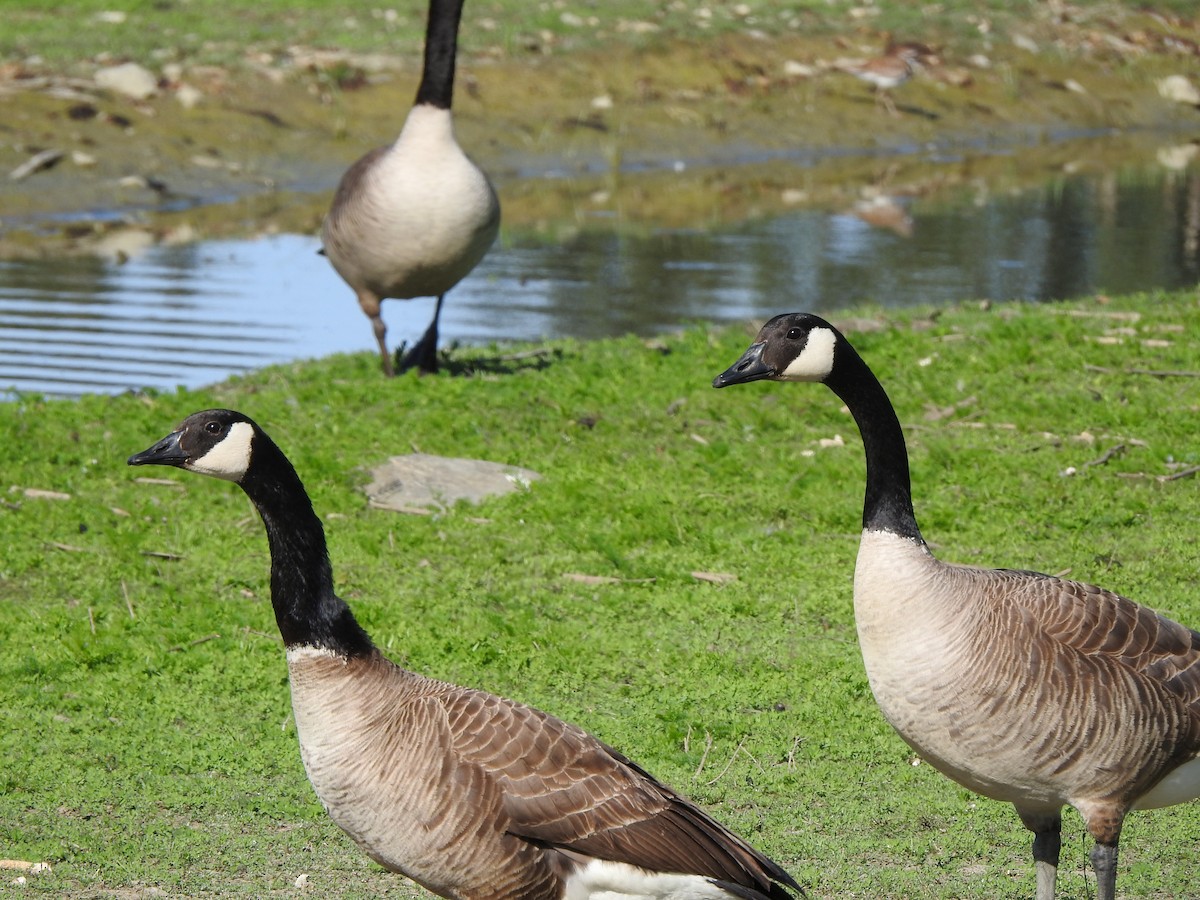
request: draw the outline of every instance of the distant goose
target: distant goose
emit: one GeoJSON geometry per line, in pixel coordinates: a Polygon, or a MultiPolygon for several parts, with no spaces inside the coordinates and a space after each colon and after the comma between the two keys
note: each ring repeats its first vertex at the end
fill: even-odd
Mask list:
{"type": "Polygon", "coordinates": [[[866,486],[862,536],[855,573],[854,604],[859,640],[871,687],[885,717],[917,752],[942,773],[979,794],[1012,803],[1034,839],[1038,900],[1054,897],[1063,805],[1076,807],[1096,843],[1092,853],[1099,900],[1114,900],[1119,836],[1125,816],[1132,809],[1163,807],[1200,797],[1200,634],[1101,588],[1032,572],[977,568],[939,562],[923,541],[913,510],[907,453],[901,426],[883,387],[843,335],[816,315],[792,314],[772,318],[741,358],[713,381],[715,388],[759,380],[824,382],[844,401],[861,431],[866,457],[866,486]]]}
{"type": "Polygon", "coordinates": [[[270,545],[272,603],[286,650],[294,714],[303,762],[313,787],[332,819],[383,867],[405,875],[442,897],[480,900],[788,900],[799,886],[784,870],[619,753],[578,728],[528,706],[483,692],[436,681],[400,668],[381,654],[335,592],[323,529],[298,476],[280,449],[254,422],[238,412],[217,409],[192,414],[170,435],[128,461],[130,465],[169,465],[238,483],[259,511],[270,545]]]}
{"type": "Polygon", "coordinates": [[[882,105],[892,117],[899,114],[890,95],[891,90],[905,83],[911,79],[920,63],[920,53],[912,44],[892,45],[885,54],[860,63],[843,66],[844,71],[872,85],[877,105],[882,105]]]}
{"type": "Polygon", "coordinates": [[[322,231],[323,251],[335,269],[356,294],[362,310],[372,322],[386,375],[394,374],[380,309],[383,299],[437,296],[434,318],[423,337],[400,361],[401,372],[414,366],[424,373],[437,371],[438,324],[444,295],[472,270],[495,241],[500,221],[500,205],[487,176],[464,154],[455,139],[451,114],[457,35],[464,0],[431,0],[427,27],[423,73],[414,104],[395,143],[370,152],[354,163],[341,179],[322,231]]]}

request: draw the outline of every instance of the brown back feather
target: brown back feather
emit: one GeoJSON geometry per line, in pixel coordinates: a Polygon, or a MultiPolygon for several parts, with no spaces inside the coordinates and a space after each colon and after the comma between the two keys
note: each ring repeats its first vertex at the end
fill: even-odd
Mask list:
{"type": "Polygon", "coordinates": [[[1010,570],[996,570],[996,576],[1018,588],[1013,595],[1019,602],[1030,605],[1043,631],[1050,637],[1087,655],[1107,658],[1166,689],[1196,716],[1200,718],[1200,634],[1122,596],[1086,583],[1066,580],[1038,573],[1010,570]],[[1037,590],[1019,591],[1020,583],[1028,584],[1034,578],[1037,590]]]}

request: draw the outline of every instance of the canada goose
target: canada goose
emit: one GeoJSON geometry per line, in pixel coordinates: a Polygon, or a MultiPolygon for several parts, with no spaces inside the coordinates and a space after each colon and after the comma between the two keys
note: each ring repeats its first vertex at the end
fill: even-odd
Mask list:
{"type": "Polygon", "coordinates": [[[1200,797],[1200,634],[1101,588],[1032,572],[978,568],[939,562],[924,544],[913,510],[907,453],[900,423],[881,384],[843,335],[819,317],[798,313],[771,318],[739,360],[714,380],[714,388],[760,380],[825,382],[845,403],[861,431],[866,457],[866,485],[862,534],[855,572],[854,605],[859,641],[872,691],[885,717],[915,750],[942,773],[979,794],[1012,803],[1033,837],[1038,900],[1053,899],[1060,846],[1061,808],[1068,803],[1079,811],[1096,843],[1092,852],[1099,900],[1114,900],[1119,835],[1129,810],[1166,806],[1200,797]]]}
{"type": "Polygon", "coordinates": [[[427,26],[423,73],[414,104],[395,143],[367,153],[347,170],[340,182],[322,230],[323,251],[339,275],[354,290],[362,310],[372,322],[386,375],[394,374],[379,305],[387,298],[437,297],[433,319],[426,332],[400,363],[401,372],[415,366],[424,373],[437,371],[438,323],[444,295],[474,268],[496,239],[500,220],[499,201],[486,175],[465,155],[455,139],[451,111],[458,30],[463,0],[431,0],[427,26]]]}
{"type": "Polygon", "coordinates": [[[238,483],[261,514],[270,546],[272,603],[286,650],[293,709],[303,762],[314,789],[333,820],[383,867],[403,874],[441,896],[463,900],[617,900],[628,898],[687,900],[788,900],[799,886],[784,870],[615,750],[576,727],[530,707],[488,693],[433,680],[400,668],[382,655],[335,592],[323,528],[291,463],[261,428],[241,413],[218,409],[196,413],[152,447],[129,458],[129,465],[169,465],[238,483]]]}

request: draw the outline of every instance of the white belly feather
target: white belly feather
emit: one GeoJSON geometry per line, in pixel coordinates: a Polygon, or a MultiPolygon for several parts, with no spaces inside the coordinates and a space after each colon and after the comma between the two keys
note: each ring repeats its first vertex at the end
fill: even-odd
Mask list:
{"type": "Polygon", "coordinates": [[[622,863],[594,859],[567,879],[562,900],[730,900],[730,894],[702,876],[653,873],[622,863]]]}

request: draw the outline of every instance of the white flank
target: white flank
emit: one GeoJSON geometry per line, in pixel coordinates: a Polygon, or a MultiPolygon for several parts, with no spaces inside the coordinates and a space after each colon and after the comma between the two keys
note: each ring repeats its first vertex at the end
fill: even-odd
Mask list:
{"type": "Polygon", "coordinates": [[[562,900],[729,900],[731,895],[703,876],[652,872],[623,863],[593,859],[582,870],[568,877],[562,900]]]}
{"type": "Polygon", "coordinates": [[[252,443],[254,431],[252,426],[246,422],[236,422],[231,426],[227,435],[202,457],[188,463],[184,468],[194,472],[236,482],[244,476],[250,465],[252,443]]]}
{"type": "Polygon", "coordinates": [[[833,330],[818,327],[809,332],[808,338],[802,351],[783,371],[776,379],[784,381],[822,382],[831,373],[834,363],[834,350],[837,338],[833,330]]]}
{"type": "Polygon", "coordinates": [[[1133,809],[1151,809],[1165,807],[1192,800],[1200,797],[1200,759],[1194,758],[1173,770],[1154,787],[1135,802],[1133,809]]]}

